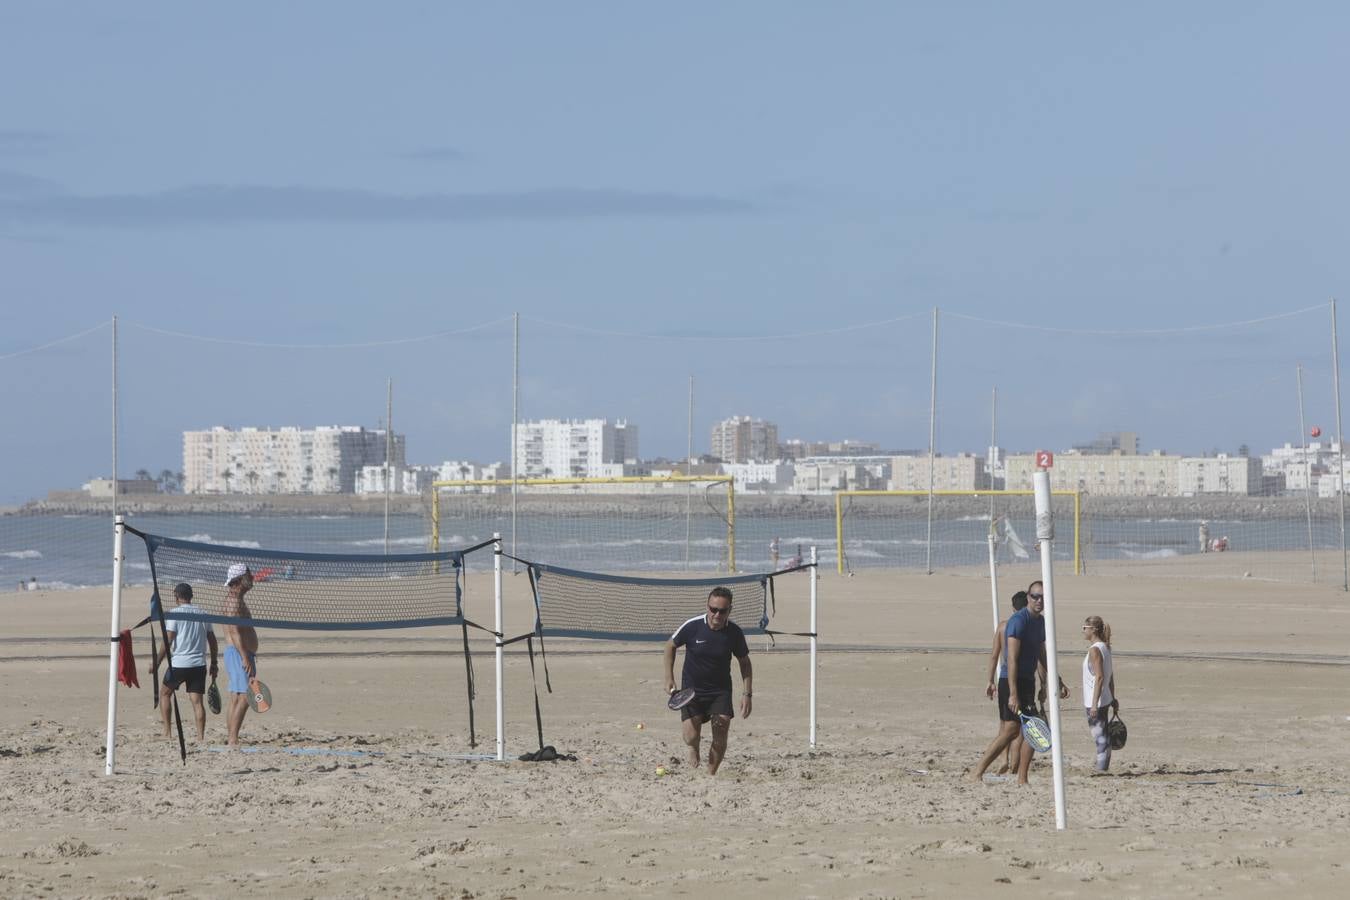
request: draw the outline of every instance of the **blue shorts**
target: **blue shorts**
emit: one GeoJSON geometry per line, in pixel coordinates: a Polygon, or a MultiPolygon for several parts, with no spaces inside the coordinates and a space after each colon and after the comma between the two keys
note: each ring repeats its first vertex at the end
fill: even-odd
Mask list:
{"type": "MultiPolygon", "coordinates": [[[[229,693],[243,694],[248,693],[248,683],[249,679],[243,663],[243,659],[238,650],[232,645],[227,645],[224,654],[225,668],[229,683],[228,689],[229,693]]],[[[254,666],[255,676],[257,671],[255,654],[250,654],[250,661],[254,666]]]]}

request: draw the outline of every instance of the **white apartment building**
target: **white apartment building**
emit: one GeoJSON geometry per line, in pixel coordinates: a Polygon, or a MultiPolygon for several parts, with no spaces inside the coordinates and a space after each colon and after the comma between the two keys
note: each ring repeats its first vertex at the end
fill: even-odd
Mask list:
{"type": "Polygon", "coordinates": [[[778,430],[775,424],[764,420],[747,416],[735,416],[716,423],[711,430],[711,455],[727,463],[739,463],[777,460],[780,456],[778,442],[778,430]]]}
{"type": "Polygon", "coordinates": [[[1224,453],[1214,457],[1184,457],[1180,459],[1178,484],[1182,497],[1216,493],[1250,495],[1261,493],[1263,485],[1262,462],[1259,458],[1231,457],[1224,453]]]}
{"type": "Polygon", "coordinates": [[[605,465],[636,463],[638,458],[638,427],[620,418],[612,423],[606,419],[566,420],[547,419],[518,424],[515,440],[517,461],[521,478],[575,478],[610,477],[605,465]]]}
{"type": "Polygon", "coordinates": [[[740,493],[785,491],[793,485],[795,472],[794,464],[787,462],[750,462],[746,463],[725,463],[721,466],[723,473],[733,478],[736,492],[740,493]]]}
{"type": "MultiPolygon", "coordinates": [[[[304,494],[355,493],[359,473],[364,465],[384,466],[388,436],[385,430],[369,430],[360,426],[321,426],[311,430],[287,426],[277,429],[248,427],[236,429],[217,426],[209,430],[183,432],[184,493],[304,494]]],[[[393,434],[391,464],[405,467],[405,436],[393,434]]]]}
{"type": "MultiPolygon", "coordinates": [[[[933,459],[931,469],[933,476],[932,486],[934,490],[986,490],[991,486],[984,459],[970,454],[961,454],[956,456],[938,456],[933,459]]],[[[929,489],[930,462],[928,456],[897,456],[890,459],[890,476],[886,486],[888,490],[912,491],[929,489]]]]}
{"type": "Polygon", "coordinates": [[[855,461],[839,461],[819,458],[801,460],[795,463],[791,492],[800,494],[829,493],[844,490],[871,490],[884,488],[885,480],[879,477],[874,468],[855,461]]]}
{"type": "Polygon", "coordinates": [[[1311,485],[1316,487],[1321,476],[1327,473],[1334,474],[1339,462],[1339,444],[1333,441],[1328,443],[1312,442],[1305,447],[1287,443],[1262,456],[1261,461],[1264,475],[1282,477],[1285,489],[1292,492],[1304,492],[1311,485]]]}
{"type": "MultiPolygon", "coordinates": [[[[1095,496],[1180,496],[1179,473],[1181,457],[1154,452],[1146,455],[1061,453],[1055,455],[1049,478],[1052,490],[1083,490],[1095,496]]],[[[1005,488],[1009,490],[1033,490],[1033,473],[1036,469],[1034,454],[1011,454],[1005,460],[1006,479],[1005,488]]]]}

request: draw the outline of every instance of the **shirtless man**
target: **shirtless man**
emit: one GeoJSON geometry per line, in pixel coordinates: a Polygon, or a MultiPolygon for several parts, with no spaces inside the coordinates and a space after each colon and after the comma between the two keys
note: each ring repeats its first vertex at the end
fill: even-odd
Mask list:
{"type": "MultiPolygon", "coordinates": [[[[224,657],[229,683],[230,702],[227,714],[228,746],[237,749],[239,745],[239,734],[248,706],[249,681],[257,676],[256,655],[258,644],[256,629],[251,626],[231,623],[223,626],[226,642],[224,657]]],[[[245,595],[253,586],[253,575],[244,563],[234,563],[228,568],[226,585],[228,589],[224,614],[236,618],[251,619],[251,613],[245,601],[245,595]]]]}

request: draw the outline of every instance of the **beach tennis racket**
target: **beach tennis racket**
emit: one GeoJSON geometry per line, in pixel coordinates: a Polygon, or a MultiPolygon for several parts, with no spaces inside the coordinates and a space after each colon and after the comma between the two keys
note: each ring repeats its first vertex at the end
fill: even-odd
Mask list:
{"type": "Polygon", "coordinates": [[[672,692],[668,700],[668,708],[671,710],[680,710],[689,705],[695,699],[695,692],[694,688],[685,688],[672,692]]]}
{"type": "Polygon", "coordinates": [[[249,681],[247,696],[249,707],[257,713],[264,713],[270,709],[272,704],[272,696],[270,690],[266,684],[256,678],[249,681]]]}
{"type": "Polygon", "coordinates": [[[1024,739],[1034,751],[1043,753],[1049,751],[1052,745],[1052,735],[1051,730],[1045,720],[1036,716],[1028,716],[1019,712],[1018,714],[1022,723],[1021,731],[1024,739]]]}
{"type": "Polygon", "coordinates": [[[221,696],[214,677],[210,685],[207,690],[206,697],[208,707],[213,714],[220,714],[222,707],[221,696]]]}

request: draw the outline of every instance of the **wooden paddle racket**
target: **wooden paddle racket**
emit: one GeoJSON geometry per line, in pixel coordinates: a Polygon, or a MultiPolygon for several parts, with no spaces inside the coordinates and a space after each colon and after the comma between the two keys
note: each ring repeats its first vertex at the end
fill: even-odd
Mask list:
{"type": "Polygon", "coordinates": [[[668,702],[668,708],[671,710],[680,710],[689,705],[695,699],[695,691],[692,687],[671,692],[668,702]]]}
{"type": "Polygon", "coordinates": [[[222,702],[220,693],[215,678],[212,678],[211,683],[206,692],[206,698],[208,707],[213,714],[220,714],[222,707],[222,702]]]}
{"type": "Polygon", "coordinates": [[[250,708],[257,713],[266,713],[272,706],[272,695],[267,685],[258,679],[254,678],[249,681],[247,697],[250,708]]]}

